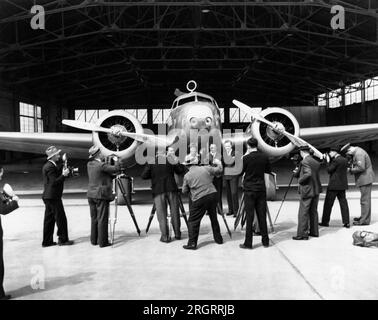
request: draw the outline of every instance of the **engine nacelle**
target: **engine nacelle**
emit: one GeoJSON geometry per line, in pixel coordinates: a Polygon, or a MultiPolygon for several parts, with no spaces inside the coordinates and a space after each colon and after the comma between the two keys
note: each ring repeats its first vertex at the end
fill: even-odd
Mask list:
{"type": "MultiPolygon", "coordinates": [[[[134,155],[139,142],[131,138],[122,136],[118,137],[108,133],[100,132],[93,132],[92,136],[93,144],[99,147],[103,156],[116,155],[121,159],[124,166],[130,166],[135,164],[135,160],[134,155]]],[[[107,128],[119,127],[133,133],[143,133],[143,127],[136,117],[125,111],[115,110],[107,113],[98,119],[96,123],[98,125],[107,128]]]]}
{"type": "MultiPolygon", "coordinates": [[[[266,124],[258,121],[254,121],[249,128],[252,134],[258,141],[258,145],[260,150],[265,153],[273,160],[277,160],[289,153],[295,148],[295,145],[286,137],[281,134],[277,131],[275,131],[266,124]]],[[[279,127],[296,136],[299,135],[300,128],[298,122],[292,113],[284,109],[276,107],[265,109],[259,114],[279,127]]]]}

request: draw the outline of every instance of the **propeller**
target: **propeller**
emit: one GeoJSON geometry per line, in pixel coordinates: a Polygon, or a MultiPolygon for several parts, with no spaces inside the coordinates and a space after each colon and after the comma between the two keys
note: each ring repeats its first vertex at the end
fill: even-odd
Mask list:
{"type": "Polygon", "coordinates": [[[295,136],[284,129],[283,128],[279,128],[278,125],[273,123],[266,119],[262,116],[252,111],[252,108],[245,104],[239,101],[234,99],[232,102],[241,110],[250,116],[251,116],[251,118],[261,122],[264,123],[270,127],[275,131],[287,137],[292,143],[298,147],[303,146],[307,146],[311,148],[314,152],[314,155],[318,157],[319,159],[323,159],[323,155],[320,151],[310,144],[304,140],[299,137],[295,136]]]}
{"type": "Polygon", "coordinates": [[[110,129],[112,128],[105,128],[92,123],[74,120],[63,120],[62,123],[69,126],[80,129],[89,131],[102,132],[111,134],[117,136],[123,136],[128,137],[143,143],[148,142],[152,142],[159,145],[160,144],[163,146],[167,146],[171,145],[174,141],[169,141],[166,139],[160,138],[155,136],[142,133],[133,133],[129,132],[125,129],[116,128],[110,129]]]}

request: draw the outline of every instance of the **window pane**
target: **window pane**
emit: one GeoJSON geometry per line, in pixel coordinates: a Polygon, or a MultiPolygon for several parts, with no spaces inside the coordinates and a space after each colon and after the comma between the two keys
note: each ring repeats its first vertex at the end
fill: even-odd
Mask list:
{"type": "Polygon", "coordinates": [[[147,109],[138,109],[138,118],[137,116],[138,120],[142,123],[140,124],[147,124],[147,109]]]}
{"type": "Polygon", "coordinates": [[[153,123],[156,124],[163,123],[162,118],[162,109],[153,109],[153,123]]]}
{"type": "Polygon", "coordinates": [[[230,123],[235,123],[240,122],[240,117],[239,108],[230,108],[229,111],[230,123]]]}
{"type": "Polygon", "coordinates": [[[36,106],[36,108],[37,118],[41,118],[42,117],[41,112],[41,107],[40,106],[36,106]]]}
{"type": "Polygon", "coordinates": [[[170,111],[172,110],[169,109],[162,109],[163,111],[163,123],[167,123],[169,115],[170,115],[170,111]]]}
{"type": "Polygon", "coordinates": [[[86,110],[86,122],[95,123],[98,118],[98,110],[86,110]]]}
{"type": "Polygon", "coordinates": [[[318,95],[318,106],[326,106],[327,104],[326,98],[326,94],[324,93],[325,94],[318,95]]]}
{"type": "Polygon", "coordinates": [[[38,123],[38,132],[43,132],[43,120],[40,120],[39,118],[38,123]]]}
{"type": "Polygon", "coordinates": [[[85,121],[85,110],[75,110],[75,120],[84,121],[85,121]]]}

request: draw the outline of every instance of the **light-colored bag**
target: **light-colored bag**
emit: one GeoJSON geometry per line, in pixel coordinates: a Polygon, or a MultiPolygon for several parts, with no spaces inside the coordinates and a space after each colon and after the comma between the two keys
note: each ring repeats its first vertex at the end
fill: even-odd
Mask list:
{"type": "Polygon", "coordinates": [[[355,231],[352,236],[353,238],[353,245],[359,246],[362,247],[374,247],[378,248],[378,233],[376,233],[368,231],[355,231]]]}

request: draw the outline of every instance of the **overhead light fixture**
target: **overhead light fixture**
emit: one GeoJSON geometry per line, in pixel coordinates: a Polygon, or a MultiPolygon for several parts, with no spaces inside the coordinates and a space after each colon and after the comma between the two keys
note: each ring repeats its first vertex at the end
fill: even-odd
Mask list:
{"type": "Polygon", "coordinates": [[[210,11],[209,9],[202,9],[201,12],[206,14],[207,13],[211,12],[210,11]]]}

